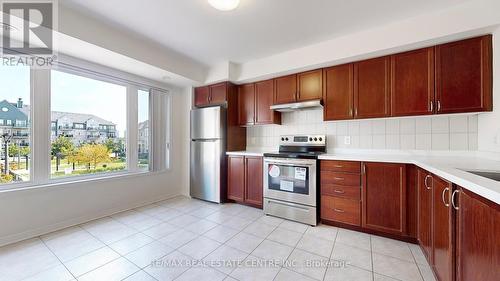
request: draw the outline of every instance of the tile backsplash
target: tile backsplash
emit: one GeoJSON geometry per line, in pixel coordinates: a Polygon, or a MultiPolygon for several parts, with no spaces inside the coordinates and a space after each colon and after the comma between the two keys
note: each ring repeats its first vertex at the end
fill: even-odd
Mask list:
{"type": "Polygon", "coordinates": [[[374,149],[407,150],[476,151],[478,144],[478,114],[466,115],[428,116],[376,119],[340,121],[323,121],[323,109],[282,113],[282,125],[270,125],[249,127],[247,133],[247,148],[277,149],[280,135],[295,134],[327,134],[327,145],[329,150],[337,148],[348,149],[374,149]]]}

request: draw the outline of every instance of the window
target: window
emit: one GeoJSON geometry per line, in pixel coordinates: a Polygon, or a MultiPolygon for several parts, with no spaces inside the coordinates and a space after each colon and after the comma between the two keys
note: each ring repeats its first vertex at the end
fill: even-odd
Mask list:
{"type": "Polygon", "coordinates": [[[0,89],[0,146],[1,155],[0,174],[0,185],[12,183],[30,181],[30,130],[29,126],[30,112],[30,70],[28,67],[4,66],[0,66],[0,83],[2,86],[0,89]],[[16,127],[12,127],[12,120],[16,120],[16,127]]]}
{"type": "Polygon", "coordinates": [[[126,97],[127,87],[82,76],[52,70],[51,75],[51,110],[59,113],[62,118],[66,118],[65,122],[74,124],[74,126],[66,126],[51,138],[51,178],[77,176],[100,173],[109,173],[126,169],[125,135],[126,127],[126,97]],[[110,130],[108,134],[100,134],[104,124],[116,126],[116,130],[110,130]],[[86,129],[82,135],[76,133],[73,128],[83,128],[84,123],[86,129]]]}
{"type": "Polygon", "coordinates": [[[138,92],[138,168],[142,170],[149,170],[150,148],[150,141],[149,126],[150,128],[149,119],[149,92],[140,90],[138,92]]]}

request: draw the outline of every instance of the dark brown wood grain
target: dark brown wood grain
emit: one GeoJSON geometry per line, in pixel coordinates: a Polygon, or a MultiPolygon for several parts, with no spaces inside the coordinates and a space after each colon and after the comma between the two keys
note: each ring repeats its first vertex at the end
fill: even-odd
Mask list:
{"type": "Polygon", "coordinates": [[[432,175],[425,170],[419,169],[418,172],[418,238],[420,245],[423,250],[423,252],[430,264],[432,264],[432,237],[431,233],[432,221],[432,192],[433,186],[432,175]]]}
{"type": "Polygon", "coordinates": [[[262,208],[263,200],[263,158],[261,157],[246,156],[245,159],[245,202],[256,206],[257,207],[262,208]]]}
{"type": "Polygon", "coordinates": [[[228,86],[228,82],[220,82],[222,83],[215,84],[210,86],[210,104],[213,105],[224,104],[227,100],[228,86]]]}
{"type": "Polygon", "coordinates": [[[328,183],[322,183],[321,186],[321,194],[326,195],[345,198],[360,201],[361,199],[361,189],[359,185],[357,186],[347,186],[339,185],[328,183]]]}
{"type": "Polygon", "coordinates": [[[270,124],[281,124],[281,113],[270,109],[273,104],[274,88],[274,80],[266,80],[259,82],[255,83],[256,99],[255,103],[256,105],[255,110],[256,114],[255,124],[259,125],[270,124]]]}
{"type": "Polygon", "coordinates": [[[252,125],[255,123],[255,83],[251,83],[238,86],[238,102],[239,116],[238,121],[239,125],[243,126],[252,125]]]}
{"type": "Polygon", "coordinates": [[[434,84],[435,80],[434,73],[434,48],[431,47],[398,54],[391,56],[391,108],[392,116],[425,115],[432,114],[434,107],[434,84]]]}
{"type": "Polygon", "coordinates": [[[360,202],[357,200],[353,200],[347,199],[324,195],[321,195],[321,217],[322,219],[334,221],[352,225],[360,226],[360,202]]]}
{"type": "Polygon", "coordinates": [[[363,170],[362,199],[363,203],[362,220],[362,227],[382,231],[393,234],[404,235],[406,228],[406,171],[405,164],[379,163],[365,162],[363,170]]]}
{"type": "Polygon", "coordinates": [[[297,96],[297,101],[305,101],[309,100],[322,99],[323,95],[323,88],[322,83],[323,79],[323,74],[322,69],[314,70],[297,74],[298,91],[297,96]]]}
{"type": "Polygon", "coordinates": [[[200,107],[209,105],[210,104],[209,100],[210,90],[208,86],[202,86],[204,87],[199,87],[195,88],[194,93],[194,104],[196,107],[200,107]]]}
{"type": "Polygon", "coordinates": [[[274,99],[273,103],[278,104],[291,103],[297,101],[297,93],[298,89],[297,84],[297,74],[280,77],[274,79],[275,89],[274,99]]]}
{"type": "Polygon", "coordinates": [[[227,199],[234,200],[238,202],[243,202],[245,195],[245,160],[244,156],[239,156],[231,155],[227,157],[228,161],[228,178],[227,182],[228,186],[227,191],[227,199]]]}
{"type": "Polygon", "coordinates": [[[437,113],[447,113],[492,111],[492,35],[483,36],[436,46],[435,50],[436,54],[436,98],[438,103],[437,113]]]}
{"type": "Polygon", "coordinates": [[[387,117],[391,115],[390,108],[390,57],[388,56],[354,63],[354,117],[359,119],[362,118],[370,118],[387,117]]]}
{"type": "Polygon", "coordinates": [[[324,184],[331,184],[349,186],[360,186],[361,182],[360,175],[358,174],[345,173],[337,172],[325,171],[321,171],[321,183],[324,184]]]}
{"type": "Polygon", "coordinates": [[[324,95],[323,99],[324,103],[324,120],[341,120],[352,119],[354,116],[353,100],[354,96],[353,64],[345,64],[324,69],[324,95]]]}

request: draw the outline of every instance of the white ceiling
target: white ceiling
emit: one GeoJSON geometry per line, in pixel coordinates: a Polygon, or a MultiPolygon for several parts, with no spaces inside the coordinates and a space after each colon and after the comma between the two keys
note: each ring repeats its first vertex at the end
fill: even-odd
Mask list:
{"type": "Polygon", "coordinates": [[[456,5],[467,0],[299,0],[241,0],[241,4],[236,10],[229,12],[221,12],[214,9],[204,0],[67,0],[63,0],[63,4],[119,28],[130,30],[156,42],[168,49],[174,50],[208,66],[227,61],[242,63],[313,44],[347,34],[456,5]]]}

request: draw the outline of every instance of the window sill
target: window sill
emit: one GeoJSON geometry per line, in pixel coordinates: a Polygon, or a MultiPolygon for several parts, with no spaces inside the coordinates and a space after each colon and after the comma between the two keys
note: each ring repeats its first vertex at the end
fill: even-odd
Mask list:
{"type": "Polygon", "coordinates": [[[68,178],[52,179],[45,183],[41,183],[37,184],[30,182],[23,184],[24,183],[14,184],[8,184],[4,186],[0,187],[0,194],[4,193],[22,191],[27,191],[42,188],[47,188],[58,187],[71,184],[90,183],[104,182],[113,180],[124,179],[134,177],[152,176],[162,174],[169,172],[169,169],[165,170],[159,171],[147,171],[125,172],[119,172],[110,174],[95,176],[89,176],[68,178]]]}

